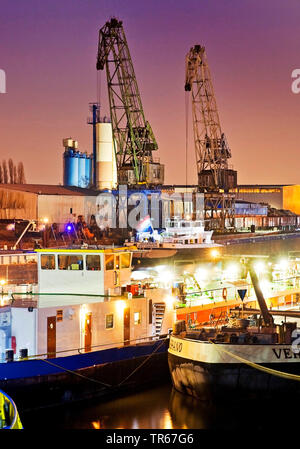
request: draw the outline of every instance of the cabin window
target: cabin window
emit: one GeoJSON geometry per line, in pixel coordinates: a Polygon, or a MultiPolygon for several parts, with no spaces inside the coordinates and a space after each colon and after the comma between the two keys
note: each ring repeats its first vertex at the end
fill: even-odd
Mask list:
{"type": "Polygon", "coordinates": [[[107,271],[110,270],[114,270],[114,254],[106,254],[105,257],[105,267],[107,271]]]}
{"type": "Polygon", "coordinates": [[[134,312],[134,324],[141,324],[141,312],[134,312]]]}
{"type": "Polygon", "coordinates": [[[86,270],[95,271],[99,271],[101,270],[101,266],[100,257],[99,255],[87,255],[86,258],[86,270]]]}
{"type": "Polygon", "coordinates": [[[112,329],[114,325],[114,316],[113,314],[109,314],[107,315],[106,316],[106,326],[105,324],[106,329],[112,329]]]}
{"type": "Polygon", "coordinates": [[[63,321],[63,310],[59,309],[61,310],[57,310],[56,313],[56,319],[57,323],[59,321],[63,321]]]}
{"type": "Polygon", "coordinates": [[[123,253],[125,254],[121,254],[121,269],[128,268],[130,268],[131,256],[131,254],[129,253],[123,253]]]}
{"type": "Polygon", "coordinates": [[[58,258],[58,265],[60,270],[83,270],[83,256],[79,255],[59,255],[58,258]]]}
{"type": "Polygon", "coordinates": [[[41,268],[44,270],[54,270],[55,268],[55,255],[41,255],[41,268]]]}

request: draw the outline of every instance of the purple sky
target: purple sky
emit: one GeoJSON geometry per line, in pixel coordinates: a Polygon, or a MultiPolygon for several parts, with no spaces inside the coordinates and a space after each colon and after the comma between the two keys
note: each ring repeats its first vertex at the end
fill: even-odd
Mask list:
{"type": "MultiPolygon", "coordinates": [[[[62,138],[71,136],[79,141],[81,151],[92,152],[92,129],[86,122],[89,102],[97,100],[97,83],[96,58],[99,30],[110,17],[115,16],[123,22],[135,69],[146,117],[150,122],[159,145],[159,155],[166,168],[166,183],[185,183],[185,95],[184,88],[185,56],[190,47],[198,43],[205,46],[212,75],[222,128],[226,135],[233,154],[231,162],[238,172],[238,183],[300,183],[299,126],[300,96],[291,92],[291,71],[300,67],[300,4],[298,0],[178,0],[25,0],[0,0],[0,69],[5,70],[7,77],[7,94],[0,94],[0,160],[11,157],[15,162],[24,161],[27,183],[62,183],[62,138]]],[[[192,130],[190,125],[188,143],[189,160],[188,183],[197,182],[192,130]]],[[[101,73],[101,87],[102,115],[108,114],[106,78],[101,73]]],[[[189,123],[192,117],[190,104],[189,123]]]]}

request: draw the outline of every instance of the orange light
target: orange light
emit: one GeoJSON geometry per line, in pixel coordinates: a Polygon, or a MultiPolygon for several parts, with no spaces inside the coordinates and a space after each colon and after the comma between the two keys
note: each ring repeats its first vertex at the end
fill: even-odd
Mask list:
{"type": "Polygon", "coordinates": [[[101,428],[100,423],[100,421],[93,421],[92,424],[93,428],[99,430],[101,428]]]}
{"type": "Polygon", "coordinates": [[[211,252],[211,256],[212,258],[216,258],[220,256],[220,254],[218,250],[216,249],[212,249],[211,252]]]}

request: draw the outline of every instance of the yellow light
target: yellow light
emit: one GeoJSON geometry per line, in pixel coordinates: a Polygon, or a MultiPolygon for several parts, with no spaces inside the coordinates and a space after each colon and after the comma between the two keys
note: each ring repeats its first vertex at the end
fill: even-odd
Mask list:
{"type": "Polygon", "coordinates": [[[49,221],[49,220],[46,216],[44,219],[43,217],[43,222],[46,223],[50,222],[49,221]]]}
{"type": "Polygon", "coordinates": [[[255,263],[254,268],[257,274],[260,274],[264,272],[265,270],[265,266],[263,262],[259,261],[260,262],[255,263]]]}
{"type": "Polygon", "coordinates": [[[198,268],[195,273],[196,278],[200,280],[201,281],[205,280],[207,277],[208,271],[203,268],[198,268]]]}
{"type": "Polygon", "coordinates": [[[165,298],[165,302],[168,309],[171,310],[172,310],[174,305],[175,299],[173,296],[169,295],[168,294],[165,298]]]}
{"type": "Polygon", "coordinates": [[[163,270],[159,272],[158,273],[158,281],[164,284],[169,284],[173,281],[174,277],[174,275],[172,271],[168,270],[163,270]]]}
{"type": "Polygon", "coordinates": [[[0,281],[0,285],[3,286],[6,284],[6,280],[2,279],[0,281]]]}
{"type": "Polygon", "coordinates": [[[126,302],[123,300],[119,300],[117,301],[116,302],[116,310],[119,316],[123,316],[124,310],[126,306],[126,302]]]}
{"type": "Polygon", "coordinates": [[[85,329],[86,316],[88,312],[87,307],[85,304],[83,304],[80,309],[80,317],[81,331],[84,335],[85,329]]]}
{"type": "Polygon", "coordinates": [[[236,277],[238,273],[239,269],[238,265],[234,264],[230,264],[225,271],[225,276],[229,278],[236,277]]]}
{"type": "Polygon", "coordinates": [[[212,249],[210,255],[211,253],[211,257],[214,258],[220,257],[219,256],[220,254],[218,250],[216,249],[212,249]]]}
{"type": "Polygon", "coordinates": [[[289,266],[288,260],[284,259],[282,259],[281,261],[280,259],[278,266],[279,264],[279,269],[283,271],[287,270],[288,268],[288,264],[289,266]]]}
{"type": "Polygon", "coordinates": [[[99,419],[98,421],[93,421],[92,424],[93,428],[97,430],[99,430],[101,428],[99,419]]]}

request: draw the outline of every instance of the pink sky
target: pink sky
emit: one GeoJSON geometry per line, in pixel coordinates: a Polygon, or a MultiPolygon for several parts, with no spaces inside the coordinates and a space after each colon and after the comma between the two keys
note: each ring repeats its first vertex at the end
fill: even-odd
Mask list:
{"type": "MultiPolygon", "coordinates": [[[[96,60],[98,31],[112,15],[123,21],[141,94],[146,117],[150,122],[159,145],[159,155],[165,166],[166,184],[185,183],[185,119],[184,64],[186,53],[192,45],[199,44],[206,46],[222,126],[233,154],[231,162],[238,172],[238,183],[276,183],[281,184],[300,183],[299,124],[300,96],[291,92],[291,72],[300,66],[300,3],[296,0],[242,0],[188,0],[184,1],[158,0],[139,1],[103,0],[26,0],[1,0],[0,35],[0,69],[5,70],[7,77],[7,94],[0,94],[0,160],[11,157],[15,162],[24,161],[27,182],[56,184],[62,182],[62,138],[70,136],[77,139],[81,150],[92,152],[92,129],[86,123],[89,102],[97,100],[97,81],[96,60]]],[[[188,183],[196,183],[196,170],[191,123],[191,104],[189,110],[189,146],[188,183]]],[[[108,114],[105,73],[101,73],[101,90],[102,114],[108,114]]]]}

